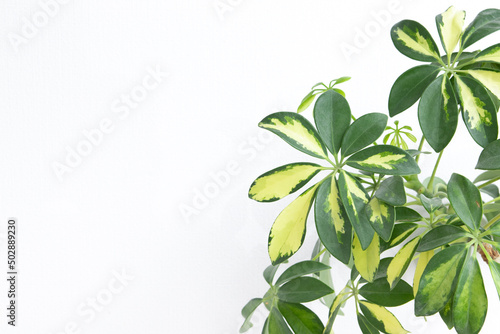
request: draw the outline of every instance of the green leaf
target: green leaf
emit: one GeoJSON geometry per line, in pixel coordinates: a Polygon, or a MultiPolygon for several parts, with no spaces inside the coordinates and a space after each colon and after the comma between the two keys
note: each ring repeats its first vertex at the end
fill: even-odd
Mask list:
{"type": "Polygon", "coordinates": [[[320,96],[315,104],[313,113],[316,126],[323,142],[324,142],[332,154],[337,154],[340,148],[344,134],[350,125],[351,117],[351,113],[349,105],[346,99],[340,94],[332,90],[328,90],[320,96]]]}
{"type": "MultiPolygon", "coordinates": [[[[500,171],[496,169],[500,169],[500,140],[496,140],[487,145],[481,153],[477,164],[475,168],[485,170],[497,170],[491,172],[488,174],[481,174],[491,176],[488,180],[495,178],[500,176],[500,171]]],[[[478,178],[473,182],[477,182],[485,180],[483,175],[483,178],[478,180],[478,178]]]]}
{"type": "Polygon", "coordinates": [[[310,181],[323,167],[319,165],[310,163],[292,163],[276,168],[261,175],[253,182],[249,190],[249,196],[250,198],[260,202],[271,202],[276,201],[288,195],[297,191],[310,181]]]}
{"type": "Polygon", "coordinates": [[[278,286],[298,277],[319,272],[324,270],[331,269],[331,267],[324,264],[323,263],[310,260],[306,260],[293,265],[283,272],[274,285],[278,286]]]}
{"type": "MultiPolygon", "coordinates": [[[[487,171],[480,174],[473,182],[476,183],[483,181],[487,181],[500,177],[500,170],[490,170],[492,171],[487,171]]],[[[500,160],[500,140],[493,142],[497,144],[494,145],[494,146],[498,146],[498,157],[500,160]]],[[[489,161],[489,159],[493,160],[494,159],[488,158],[489,161]]],[[[494,143],[490,144],[493,146],[493,144],[494,143]]],[[[485,150],[482,151],[485,152],[485,150]]],[[[494,156],[496,155],[491,155],[494,156]]]]}
{"type": "Polygon", "coordinates": [[[500,238],[500,220],[496,222],[488,229],[489,233],[495,236],[499,236],[500,238]]]}
{"type": "Polygon", "coordinates": [[[321,321],[317,315],[308,308],[300,304],[289,303],[281,301],[278,302],[278,307],[281,313],[284,317],[289,325],[295,333],[312,334],[319,334],[323,333],[324,327],[321,321]]]}
{"type": "Polygon", "coordinates": [[[423,133],[428,143],[436,152],[440,152],[449,144],[455,133],[457,126],[459,113],[453,87],[447,76],[441,75],[430,84],[423,94],[418,107],[418,116],[420,125],[423,133]]]}
{"type": "Polygon", "coordinates": [[[275,265],[270,265],[264,270],[263,274],[264,278],[268,284],[272,285],[273,280],[277,270],[278,270],[279,266],[280,265],[273,266],[275,265]]]}
{"type": "Polygon", "coordinates": [[[439,311],[441,317],[444,322],[447,326],[450,331],[454,326],[453,321],[452,306],[453,308],[453,299],[452,297],[442,310],[439,311]]]}
{"type": "Polygon", "coordinates": [[[465,11],[460,11],[451,6],[443,13],[436,16],[436,23],[440,37],[443,47],[448,55],[452,54],[459,41],[462,35],[465,18],[465,11]]]}
{"type": "Polygon", "coordinates": [[[495,286],[499,297],[500,299],[500,264],[494,261],[489,261],[488,263],[495,286]]]}
{"type": "Polygon", "coordinates": [[[410,208],[406,207],[396,207],[396,221],[401,222],[415,222],[422,221],[423,217],[416,211],[410,208]]]}
{"type": "Polygon", "coordinates": [[[462,113],[464,121],[472,137],[480,146],[485,147],[491,142],[497,139],[498,132],[498,128],[496,112],[496,108],[492,100],[484,86],[473,78],[461,76],[455,76],[456,89],[460,98],[463,111],[462,113]]]}
{"type": "Polygon", "coordinates": [[[353,251],[354,263],[358,271],[362,277],[366,280],[370,282],[374,280],[375,275],[377,272],[380,261],[380,243],[378,235],[375,234],[372,241],[369,246],[369,247],[363,250],[359,241],[356,235],[354,236],[353,243],[353,251]]]}
{"type": "Polygon", "coordinates": [[[457,333],[461,333],[474,334],[479,333],[483,325],[486,316],[488,303],[484,284],[479,265],[475,256],[470,256],[464,265],[461,271],[459,280],[454,298],[452,311],[454,324],[457,333]]]}
{"type": "Polygon", "coordinates": [[[411,107],[414,103],[418,101],[426,89],[434,80],[437,76],[440,70],[439,67],[432,65],[421,65],[412,68],[403,73],[394,83],[391,89],[389,99],[389,113],[391,117],[393,117],[411,107]]]}
{"type": "MultiPolygon", "coordinates": [[[[320,280],[321,281],[333,289],[334,289],[333,281],[332,276],[332,270],[326,270],[320,272],[316,274],[320,280]]],[[[334,300],[335,296],[335,293],[322,297],[321,301],[323,304],[329,308],[332,304],[334,300]]],[[[328,252],[325,252],[322,257],[321,259],[321,263],[326,264],[324,265],[330,266],[330,255],[332,255],[328,252]]]]}
{"type": "Polygon", "coordinates": [[[385,203],[374,197],[370,201],[366,207],[366,214],[373,228],[378,234],[380,237],[386,241],[389,241],[391,237],[395,220],[395,211],[394,207],[385,203]]]}
{"type": "MultiPolygon", "coordinates": [[[[492,93],[497,99],[500,98],[500,71],[496,70],[482,69],[472,70],[467,70],[468,74],[478,81],[492,93]]],[[[494,110],[497,111],[498,109],[497,105],[494,103],[494,110]]],[[[490,94],[487,95],[491,98],[490,94]]]]}
{"type": "Polygon", "coordinates": [[[434,228],[424,235],[416,251],[425,252],[443,246],[456,240],[465,237],[467,234],[463,229],[452,225],[442,225],[434,228]]]}
{"type": "Polygon", "coordinates": [[[369,113],[360,117],[349,126],[343,138],[341,148],[343,157],[346,157],[358,151],[371,144],[381,136],[384,131],[387,124],[388,117],[386,115],[379,113],[369,113]]]}
{"type": "Polygon", "coordinates": [[[288,282],[281,286],[278,290],[277,295],[280,300],[292,303],[300,303],[309,302],[320,298],[334,292],[329,286],[317,279],[312,277],[298,277],[288,282]]]}
{"type": "Polygon", "coordinates": [[[367,283],[359,289],[359,294],[369,301],[381,306],[389,307],[400,306],[414,299],[413,290],[409,284],[402,280],[399,281],[392,290],[389,284],[385,278],[379,278],[371,283],[367,283]]]}
{"type": "Polygon", "coordinates": [[[448,247],[433,256],[426,267],[420,280],[417,294],[415,298],[415,315],[420,316],[425,316],[435,314],[445,306],[450,298],[452,297],[458,282],[458,274],[462,267],[466,253],[466,248],[464,244],[459,244],[448,247]]]}
{"type": "Polygon", "coordinates": [[[246,319],[238,332],[243,333],[249,330],[253,325],[250,321],[252,316],[254,312],[262,302],[262,298],[255,298],[251,300],[250,300],[243,308],[241,312],[242,316],[246,319]]]}
{"type": "Polygon", "coordinates": [[[478,62],[495,62],[500,63],[500,43],[489,47],[479,53],[475,56],[474,60],[478,62]]]}
{"type": "Polygon", "coordinates": [[[403,54],[412,59],[422,61],[433,61],[439,59],[438,47],[427,29],[418,22],[410,20],[404,20],[392,26],[391,33],[391,38],[396,48],[403,54]]]}
{"type": "Polygon", "coordinates": [[[289,258],[298,251],[304,241],[306,230],[306,222],[318,185],[317,183],[303,193],[286,207],[277,217],[270,231],[268,242],[268,250],[272,264],[275,265],[283,262],[289,258]]]}
{"type": "Polygon", "coordinates": [[[479,229],[483,212],[481,196],[479,191],[475,185],[465,177],[458,174],[454,173],[450,179],[448,186],[448,197],[452,206],[457,214],[467,227],[472,231],[479,229]]]}
{"type": "Polygon", "coordinates": [[[359,181],[347,172],[342,170],[339,175],[338,184],[339,192],[346,212],[353,228],[360,241],[362,248],[365,249],[369,246],[372,241],[375,232],[372,227],[366,214],[365,208],[369,201],[369,197],[365,190],[359,181]]]}
{"type": "Polygon", "coordinates": [[[392,235],[390,242],[381,241],[381,252],[396,246],[403,242],[407,238],[418,228],[418,225],[413,223],[403,223],[399,224],[395,224],[392,235]]]}
{"type": "Polygon", "coordinates": [[[280,137],[293,147],[305,153],[318,158],[325,159],[327,156],[327,151],[316,130],[308,120],[299,114],[291,112],[279,112],[267,116],[259,123],[259,127],[266,129],[274,133],[280,137]]]}
{"type": "Polygon", "coordinates": [[[300,113],[304,111],[311,105],[315,98],[315,97],[318,93],[319,92],[312,91],[306,95],[301,102],[297,110],[298,113],[300,113]]]}
{"type": "Polygon", "coordinates": [[[335,319],[339,312],[341,307],[345,302],[348,298],[349,292],[345,290],[344,290],[336,296],[332,305],[330,308],[327,322],[325,325],[325,329],[323,333],[324,334],[329,334],[333,333],[332,329],[335,319]]]}
{"type": "Polygon", "coordinates": [[[394,288],[401,278],[406,271],[409,265],[412,260],[421,237],[416,237],[403,246],[394,257],[389,266],[387,270],[387,280],[391,288],[394,288]]]}
{"type": "Polygon", "coordinates": [[[443,206],[442,200],[439,197],[429,198],[422,194],[418,197],[420,197],[422,204],[425,209],[429,214],[434,212],[443,206]]]}
{"type": "Polygon", "coordinates": [[[381,173],[391,175],[411,175],[420,173],[420,168],[413,158],[405,151],[397,147],[389,145],[377,145],[375,146],[369,147],[353,155],[347,159],[346,164],[354,168],[357,168],[368,172],[381,173]]]}
{"type": "Polygon", "coordinates": [[[357,314],[358,324],[363,334],[376,334],[380,333],[362,314],[358,312],[357,314]]]}
{"type": "Polygon", "coordinates": [[[499,189],[496,185],[492,184],[488,185],[487,185],[481,188],[480,191],[487,194],[493,198],[495,198],[500,197],[500,193],[499,189]]]}
{"type": "Polygon", "coordinates": [[[420,253],[414,275],[413,282],[413,295],[415,296],[417,293],[421,277],[425,268],[434,254],[433,250],[429,251],[420,253]]]}
{"type": "Polygon", "coordinates": [[[360,301],[359,304],[361,310],[363,314],[373,326],[383,333],[398,334],[405,334],[409,332],[404,329],[394,315],[382,306],[378,305],[365,301],[360,301]]]}
{"type": "Polygon", "coordinates": [[[268,334],[293,334],[293,333],[289,328],[284,319],[282,315],[277,308],[272,308],[270,314],[268,318],[267,325],[268,334]]]}
{"type": "Polygon", "coordinates": [[[352,229],[351,225],[340,196],[336,180],[332,175],[329,178],[325,179],[319,189],[316,197],[315,206],[315,218],[316,228],[320,239],[327,250],[336,258],[347,265],[351,257],[352,229]]]}
{"type": "Polygon", "coordinates": [[[464,49],[486,36],[500,29],[500,10],[491,8],[481,11],[465,30],[462,39],[461,44],[463,49],[464,49]]]}
{"type": "Polygon", "coordinates": [[[376,191],[375,193],[375,197],[393,206],[400,206],[406,204],[406,195],[404,187],[404,182],[402,176],[393,176],[384,180],[376,191]]]}

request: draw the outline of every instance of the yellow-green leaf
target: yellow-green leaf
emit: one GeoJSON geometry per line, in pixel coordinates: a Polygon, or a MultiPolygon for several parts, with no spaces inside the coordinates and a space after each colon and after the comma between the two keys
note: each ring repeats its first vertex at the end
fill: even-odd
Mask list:
{"type": "Polygon", "coordinates": [[[434,250],[430,250],[430,251],[420,253],[420,254],[415,271],[413,283],[413,288],[414,296],[416,296],[418,290],[419,282],[425,268],[430,260],[434,254],[434,250]]]}
{"type": "Polygon", "coordinates": [[[335,297],[331,307],[330,307],[328,319],[324,329],[323,334],[333,334],[333,325],[336,317],[342,305],[349,297],[349,291],[345,289],[344,289],[335,297]]]}
{"type": "Polygon", "coordinates": [[[465,11],[461,10],[457,10],[454,6],[451,6],[443,13],[436,16],[436,23],[443,47],[448,55],[451,56],[461,37],[463,32],[463,28],[465,20],[465,11]]]}
{"type": "Polygon", "coordinates": [[[500,63],[500,44],[496,44],[490,47],[489,47],[478,54],[476,56],[474,60],[478,62],[495,62],[500,63]]]}
{"type": "Polygon", "coordinates": [[[290,112],[279,112],[267,116],[259,123],[259,127],[266,129],[276,134],[293,147],[305,153],[315,157],[323,159],[327,157],[326,147],[321,140],[316,130],[306,118],[296,113],[290,112]]]}
{"type": "Polygon", "coordinates": [[[367,215],[373,228],[384,241],[388,242],[391,238],[395,220],[395,208],[392,206],[382,201],[375,197],[373,197],[368,204],[366,208],[367,215]]]}
{"type": "Polygon", "coordinates": [[[497,139],[498,131],[498,127],[496,113],[496,108],[488,93],[481,83],[470,77],[455,76],[457,87],[463,110],[463,118],[470,133],[474,140],[484,148],[489,143],[497,139]]]}
{"type": "Polygon", "coordinates": [[[413,59],[423,61],[434,61],[440,58],[437,46],[432,37],[426,29],[426,28],[416,21],[408,20],[404,20],[394,25],[391,31],[391,38],[396,48],[405,55],[413,59]]]}
{"type": "Polygon", "coordinates": [[[277,217],[270,231],[268,245],[268,251],[273,265],[281,263],[293,255],[301,246],[304,240],[306,229],[306,221],[317,189],[319,184],[316,184],[307,190],[285,208],[277,217]]]}
{"type": "MultiPolygon", "coordinates": [[[[496,97],[500,99],[500,72],[495,71],[491,70],[468,70],[467,73],[469,74],[480,82],[493,93],[496,97]]],[[[500,55],[500,50],[499,53],[500,55]]]]}
{"type": "Polygon", "coordinates": [[[249,196],[250,198],[260,202],[270,202],[278,200],[296,191],[302,187],[318,173],[323,168],[319,165],[310,163],[292,163],[274,169],[259,176],[252,184],[249,190],[249,196]]]}
{"type": "Polygon", "coordinates": [[[411,175],[420,173],[420,169],[418,165],[409,153],[397,147],[389,145],[377,145],[361,150],[353,155],[346,160],[346,164],[354,168],[357,168],[368,172],[381,173],[391,175],[411,175]]]}
{"type": "Polygon", "coordinates": [[[394,257],[389,266],[387,272],[387,280],[392,289],[399,281],[407,269],[414,255],[420,239],[421,238],[417,237],[406,244],[402,247],[394,257]]]}
{"type": "Polygon", "coordinates": [[[485,288],[479,265],[475,255],[468,258],[461,271],[457,287],[453,301],[453,320],[457,333],[475,334],[479,333],[484,323],[487,311],[488,303],[485,288]]]}
{"type": "Polygon", "coordinates": [[[395,316],[384,307],[365,301],[359,301],[361,310],[364,315],[374,327],[381,331],[385,333],[392,334],[405,334],[409,332],[404,329],[399,322],[395,316]]]}
{"type": "Polygon", "coordinates": [[[366,250],[363,250],[359,241],[356,235],[354,235],[353,244],[353,251],[354,263],[358,271],[363,278],[370,282],[374,280],[375,275],[377,272],[380,261],[380,245],[379,236],[375,234],[371,243],[366,250]]]}
{"type": "Polygon", "coordinates": [[[344,171],[341,171],[338,181],[339,192],[344,206],[352,226],[358,237],[363,249],[366,249],[372,241],[375,232],[372,227],[367,217],[365,208],[370,199],[360,182],[355,179],[352,175],[344,171]]]}

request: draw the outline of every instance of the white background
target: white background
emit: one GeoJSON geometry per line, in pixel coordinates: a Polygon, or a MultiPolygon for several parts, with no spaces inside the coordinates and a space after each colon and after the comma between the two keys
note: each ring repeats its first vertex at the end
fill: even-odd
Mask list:
{"type": "MultiPolygon", "coordinates": [[[[292,198],[268,205],[248,200],[247,189],[255,177],[270,169],[294,161],[314,161],[256,127],[265,115],[282,110],[294,111],[310,87],[317,82],[348,75],[354,78],[343,86],[355,117],[368,112],[387,112],[387,99],[392,83],[404,70],[419,64],[399,54],[390,41],[389,30],[394,23],[407,18],[422,22],[438,41],[433,17],[454,3],[431,1],[317,1],[194,0],[190,1],[66,0],[47,17],[38,1],[3,0],[0,4],[0,134],[1,138],[0,189],[0,268],[5,268],[5,230],[8,216],[19,220],[19,303],[18,328],[6,326],[6,280],[0,279],[1,332],[9,333],[196,333],[235,334],[242,322],[240,308],[251,298],[264,295],[267,287],[260,273],[270,263],[267,254],[267,235],[274,218],[292,198]],[[80,148],[87,153],[70,168],[56,174],[53,165],[67,164],[68,152],[80,148]],[[140,87],[152,69],[170,73],[150,91],[140,87]],[[83,132],[91,132],[107,121],[109,131],[89,147],[83,132]],[[120,100],[133,92],[146,94],[134,108],[127,108],[120,100]],[[233,174],[214,188],[213,175],[223,175],[228,168],[233,174]],[[131,278],[121,285],[115,281],[116,272],[124,272],[131,278]],[[99,311],[87,313],[92,298],[97,299],[99,311]],[[341,47],[349,46],[357,51],[348,57],[341,47]],[[209,198],[202,199],[199,194],[209,191],[209,198]],[[362,30],[371,34],[361,41],[362,30]],[[121,289],[110,292],[109,283],[121,289]],[[39,27],[26,27],[35,20],[39,27]],[[190,206],[191,214],[180,213],[190,206]]],[[[473,170],[480,151],[460,122],[455,142],[446,149],[438,175],[446,180],[454,171],[472,177],[479,173],[473,170]]],[[[442,333],[447,331],[438,316],[413,320],[411,303],[395,311],[405,328],[415,333],[442,333]]],[[[499,301],[486,266],[482,266],[491,306],[483,333],[497,333],[499,301]]],[[[467,10],[467,25],[481,9],[498,6],[498,1],[455,1],[455,6],[467,10]]],[[[337,333],[359,333],[350,303],[335,328],[337,333]]],[[[306,243],[295,258],[308,258],[316,235],[311,221],[306,243]]],[[[415,107],[396,118],[411,126],[420,137],[415,107]]],[[[345,271],[338,262],[333,263],[337,288],[343,287],[345,271]]],[[[260,333],[265,311],[258,309],[253,333],[260,333]]],[[[423,157],[423,173],[429,174],[436,157],[423,157]]],[[[498,33],[474,45],[478,48],[499,42],[498,33]]],[[[321,305],[311,304],[324,317],[328,311],[321,305]]]]}

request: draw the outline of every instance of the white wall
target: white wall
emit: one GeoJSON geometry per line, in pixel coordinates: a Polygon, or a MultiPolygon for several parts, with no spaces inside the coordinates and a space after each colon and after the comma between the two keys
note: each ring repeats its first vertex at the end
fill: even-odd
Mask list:
{"type": "MultiPolygon", "coordinates": [[[[291,199],[272,204],[260,204],[248,200],[246,193],[253,178],[286,162],[312,160],[258,129],[257,124],[266,114],[282,110],[294,110],[313,84],[349,74],[353,79],[343,85],[355,116],[370,112],[386,112],[389,89],[399,74],[417,63],[398,53],[389,39],[389,27],[403,18],[415,19],[427,26],[437,41],[434,17],[452,4],[435,1],[307,1],[193,0],[189,1],[117,0],[99,1],[51,0],[33,1],[5,0],[0,3],[0,128],[2,160],[0,167],[0,262],[5,260],[5,229],[7,217],[19,218],[19,328],[7,328],[2,310],[0,327],[4,333],[197,333],[234,334],[241,323],[240,308],[251,298],[265,294],[266,285],[260,273],[269,263],[266,246],[268,231],[276,215],[291,199]],[[214,188],[212,176],[227,170],[232,173],[226,182],[214,188]],[[347,56],[340,46],[358,47],[357,53],[347,56]],[[360,46],[359,32],[368,30],[371,36],[360,46]],[[196,194],[208,190],[214,195],[204,202],[196,194]],[[122,284],[113,277],[123,270],[127,277],[122,284]],[[188,217],[180,212],[190,206],[197,211],[188,217]],[[71,150],[79,150],[87,156],[72,156],[71,150]],[[94,136],[94,144],[89,145],[85,135],[94,136]],[[134,93],[138,102],[126,100],[134,93]],[[391,14],[381,18],[381,11],[391,14]]],[[[438,175],[447,180],[453,171],[475,177],[474,165],[480,151],[461,124],[454,143],[446,151],[438,175]]],[[[440,333],[445,331],[438,316],[413,321],[412,305],[395,311],[406,328],[414,333],[440,333]]],[[[499,301],[490,279],[486,277],[491,304],[484,333],[497,333],[499,301]]],[[[459,1],[454,5],[467,11],[468,23],[481,9],[498,6],[498,1],[459,1]]],[[[348,316],[339,320],[337,333],[356,333],[352,304],[347,306],[348,316]]],[[[404,124],[411,124],[419,135],[414,107],[397,118],[404,124]]],[[[310,223],[307,242],[296,258],[309,257],[315,231],[310,223]]],[[[1,306],[5,304],[6,281],[0,283],[1,306]]],[[[434,157],[423,159],[425,174],[434,163],[434,157]]],[[[478,46],[496,43],[500,39],[497,33],[478,46]]],[[[257,313],[257,328],[263,324],[263,313],[257,313]]],[[[343,285],[341,267],[335,272],[343,285]]],[[[326,315],[326,308],[312,306],[326,315]]]]}

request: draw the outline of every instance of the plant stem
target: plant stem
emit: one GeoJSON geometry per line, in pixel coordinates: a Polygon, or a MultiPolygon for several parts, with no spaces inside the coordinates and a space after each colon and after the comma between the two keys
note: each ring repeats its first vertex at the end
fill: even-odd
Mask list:
{"type": "Polygon", "coordinates": [[[311,261],[315,261],[328,249],[324,248],[323,250],[318,253],[315,257],[311,259],[311,261]]]}
{"type": "Polygon", "coordinates": [[[500,219],[500,214],[497,215],[488,222],[484,227],[484,229],[487,229],[496,222],[500,219]]]}
{"type": "Polygon", "coordinates": [[[439,154],[438,158],[435,165],[427,188],[429,192],[432,192],[434,179],[442,156],[444,151],[443,149],[439,154]]]}
{"type": "Polygon", "coordinates": [[[496,202],[496,201],[500,200],[500,197],[497,197],[489,201],[484,203],[484,205],[485,205],[496,202]]]}
{"type": "MultiPolygon", "coordinates": [[[[425,140],[425,136],[424,138],[423,134],[421,140],[419,144],[418,151],[421,151],[423,147],[425,140]]],[[[419,153],[416,157],[415,159],[418,165],[419,159],[421,154],[419,153]]]]}
{"type": "Polygon", "coordinates": [[[496,177],[498,178],[495,178],[478,186],[478,189],[480,189],[497,181],[500,180],[500,177],[496,177]]]}

